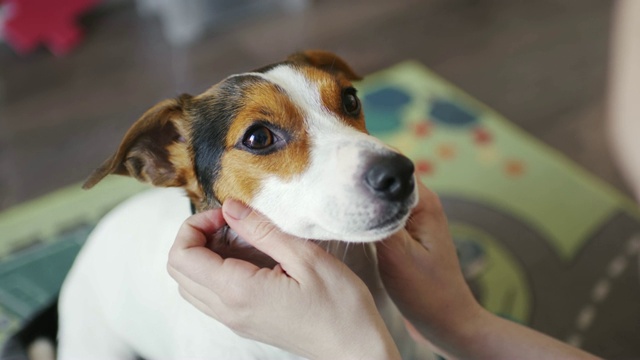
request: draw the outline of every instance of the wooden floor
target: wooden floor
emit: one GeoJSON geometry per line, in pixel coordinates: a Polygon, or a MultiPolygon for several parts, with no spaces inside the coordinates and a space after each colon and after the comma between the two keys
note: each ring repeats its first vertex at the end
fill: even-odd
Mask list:
{"type": "Polygon", "coordinates": [[[407,59],[418,60],[546,143],[558,149],[602,179],[627,192],[613,164],[603,131],[604,102],[606,86],[611,2],[606,0],[433,0],[429,1],[333,0],[319,1],[309,10],[295,16],[278,13],[249,18],[225,28],[217,28],[195,44],[179,48],[171,47],[164,39],[157,19],[138,17],[134,7],[126,4],[95,12],[83,20],[87,30],[86,41],[69,56],[57,59],[44,50],[23,58],[16,55],[5,45],[0,45],[0,210],[7,207],[81,180],[113,151],[129,125],[145,110],[159,100],[185,92],[198,93],[231,73],[245,71],[280,59],[299,49],[320,48],[335,51],[350,62],[360,73],[366,74],[407,59]]]}

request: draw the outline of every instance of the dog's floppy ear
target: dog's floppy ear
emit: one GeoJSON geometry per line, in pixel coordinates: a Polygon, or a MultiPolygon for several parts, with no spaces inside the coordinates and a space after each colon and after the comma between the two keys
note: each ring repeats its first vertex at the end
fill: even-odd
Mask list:
{"type": "Polygon", "coordinates": [[[319,50],[308,50],[302,52],[296,53],[288,57],[288,60],[294,62],[302,62],[330,72],[340,72],[346,76],[350,80],[361,80],[362,78],[354,72],[346,62],[335,54],[330,52],[319,50]]]}
{"type": "Polygon", "coordinates": [[[184,186],[186,180],[175,162],[177,158],[190,164],[180,164],[180,166],[192,167],[186,142],[185,117],[184,106],[192,97],[185,94],[176,99],[170,99],[160,102],[143,114],[126,133],[116,153],[108,159],[90,175],[83,185],[84,190],[91,188],[109,174],[115,174],[131,176],[143,182],[147,182],[157,186],[184,186]]]}

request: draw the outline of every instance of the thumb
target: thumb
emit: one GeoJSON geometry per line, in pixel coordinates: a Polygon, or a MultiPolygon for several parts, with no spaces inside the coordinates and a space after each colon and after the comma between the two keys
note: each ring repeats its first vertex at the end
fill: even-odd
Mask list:
{"type": "Polygon", "coordinates": [[[224,217],[228,225],[242,238],[257,249],[268,255],[281,265],[289,273],[298,266],[312,266],[320,259],[329,255],[313,242],[284,233],[280,230],[267,218],[258,212],[235,200],[226,200],[222,208],[224,217]]]}

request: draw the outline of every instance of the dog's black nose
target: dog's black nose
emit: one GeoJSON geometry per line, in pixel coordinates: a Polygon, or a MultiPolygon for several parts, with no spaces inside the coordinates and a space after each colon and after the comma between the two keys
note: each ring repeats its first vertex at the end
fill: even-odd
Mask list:
{"type": "Polygon", "coordinates": [[[390,156],[379,157],[373,160],[371,165],[364,175],[364,183],[377,195],[389,201],[401,201],[406,199],[412,192],[415,186],[413,177],[414,169],[413,163],[405,156],[398,154],[390,156]]]}

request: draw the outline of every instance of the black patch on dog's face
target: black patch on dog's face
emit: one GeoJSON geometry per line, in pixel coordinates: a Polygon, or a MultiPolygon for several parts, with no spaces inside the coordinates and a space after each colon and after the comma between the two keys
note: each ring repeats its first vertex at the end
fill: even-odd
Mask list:
{"type": "Polygon", "coordinates": [[[219,203],[213,190],[213,186],[220,172],[220,166],[221,158],[226,148],[226,137],[230,127],[244,103],[243,99],[246,88],[252,85],[266,80],[253,75],[239,75],[227,79],[214,88],[209,96],[201,97],[193,100],[189,111],[192,118],[191,132],[192,136],[191,145],[194,156],[194,164],[196,175],[204,193],[209,207],[219,203]]]}

